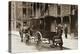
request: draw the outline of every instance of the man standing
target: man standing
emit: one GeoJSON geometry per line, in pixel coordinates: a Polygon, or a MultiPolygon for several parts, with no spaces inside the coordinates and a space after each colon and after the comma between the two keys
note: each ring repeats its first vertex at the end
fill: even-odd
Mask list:
{"type": "Polygon", "coordinates": [[[65,26],[65,30],[64,28],[65,33],[65,37],[67,40],[67,35],[68,29],[66,23],[65,26]]]}

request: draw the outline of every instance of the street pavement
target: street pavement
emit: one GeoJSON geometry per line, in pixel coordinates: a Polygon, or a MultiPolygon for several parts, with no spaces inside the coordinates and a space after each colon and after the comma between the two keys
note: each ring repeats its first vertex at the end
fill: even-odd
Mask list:
{"type": "Polygon", "coordinates": [[[78,38],[71,36],[73,35],[68,34],[68,38],[66,40],[64,33],[62,37],[63,39],[63,44],[64,42],[63,46],[74,50],[78,49],[78,38]]]}
{"type": "MultiPolygon", "coordinates": [[[[51,44],[42,44],[41,48],[37,48],[35,44],[35,43],[32,42],[32,43],[28,45],[24,42],[22,42],[20,41],[20,37],[19,32],[15,31],[10,32],[12,33],[11,37],[12,41],[11,40],[12,44],[11,42],[12,46],[12,51],[13,53],[20,52],[33,52],[46,51],[51,51],[60,50],[60,48],[58,47],[52,48],[48,46],[51,44]]],[[[64,33],[62,37],[63,39],[63,50],[77,49],[78,49],[78,39],[75,39],[71,36],[69,34],[67,40],[64,35],[64,33]]]]}

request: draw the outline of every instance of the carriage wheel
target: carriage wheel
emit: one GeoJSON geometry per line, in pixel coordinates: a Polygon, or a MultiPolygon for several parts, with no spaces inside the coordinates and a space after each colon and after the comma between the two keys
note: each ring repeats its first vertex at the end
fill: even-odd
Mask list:
{"type": "Polygon", "coordinates": [[[42,35],[38,30],[35,34],[36,42],[36,46],[39,50],[41,48],[42,44],[42,35]]]}
{"type": "Polygon", "coordinates": [[[26,33],[25,38],[24,36],[25,42],[25,43],[29,45],[30,41],[30,34],[26,33]]]}

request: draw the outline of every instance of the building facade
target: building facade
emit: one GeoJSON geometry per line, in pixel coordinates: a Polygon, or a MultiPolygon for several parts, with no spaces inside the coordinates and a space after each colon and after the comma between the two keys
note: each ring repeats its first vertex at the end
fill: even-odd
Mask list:
{"type": "Polygon", "coordinates": [[[23,26],[23,23],[27,23],[27,25],[30,25],[30,23],[29,19],[35,19],[44,18],[46,16],[52,16],[58,19],[57,23],[56,21],[53,22],[52,20],[50,27],[51,27],[51,31],[54,32],[56,27],[56,25],[61,23],[63,26],[64,29],[64,25],[67,24],[68,28],[68,33],[74,32],[77,31],[78,32],[77,28],[78,30],[77,26],[78,28],[78,6],[77,5],[73,5],[61,4],[55,4],[41,3],[36,3],[32,2],[34,3],[29,2],[25,2],[15,1],[10,1],[9,4],[11,8],[10,7],[11,11],[8,13],[11,13],[11,17],[8,18],[11,18],[11,22],[10,20],[11,24],[11,30],[17,30],[18,27],[19,29],[19,25],[23,26]]]}

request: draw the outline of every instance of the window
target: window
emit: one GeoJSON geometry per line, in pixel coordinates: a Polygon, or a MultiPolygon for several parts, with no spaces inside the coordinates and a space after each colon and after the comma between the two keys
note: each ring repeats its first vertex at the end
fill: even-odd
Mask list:
{"type": "Polygon", "coordinates": [[[26,15],[26,8],[23,8],[23,15],[26,15]]]}
{"type": "Polygon", "coordinates": [[[63,16],[63,23],[69,23],[69,16],[65,16],[64,18],[63,16]]]}
{"type": "Polygon", "coordinates": [[[57,7],[57,14],[60,15],[61,11],[61,9],[59,5],[57,7]]]}
{"type": "Polygon", "coordinates": [[[26,5],[26,2],[21,3],[24,5],[26,5]]]}

